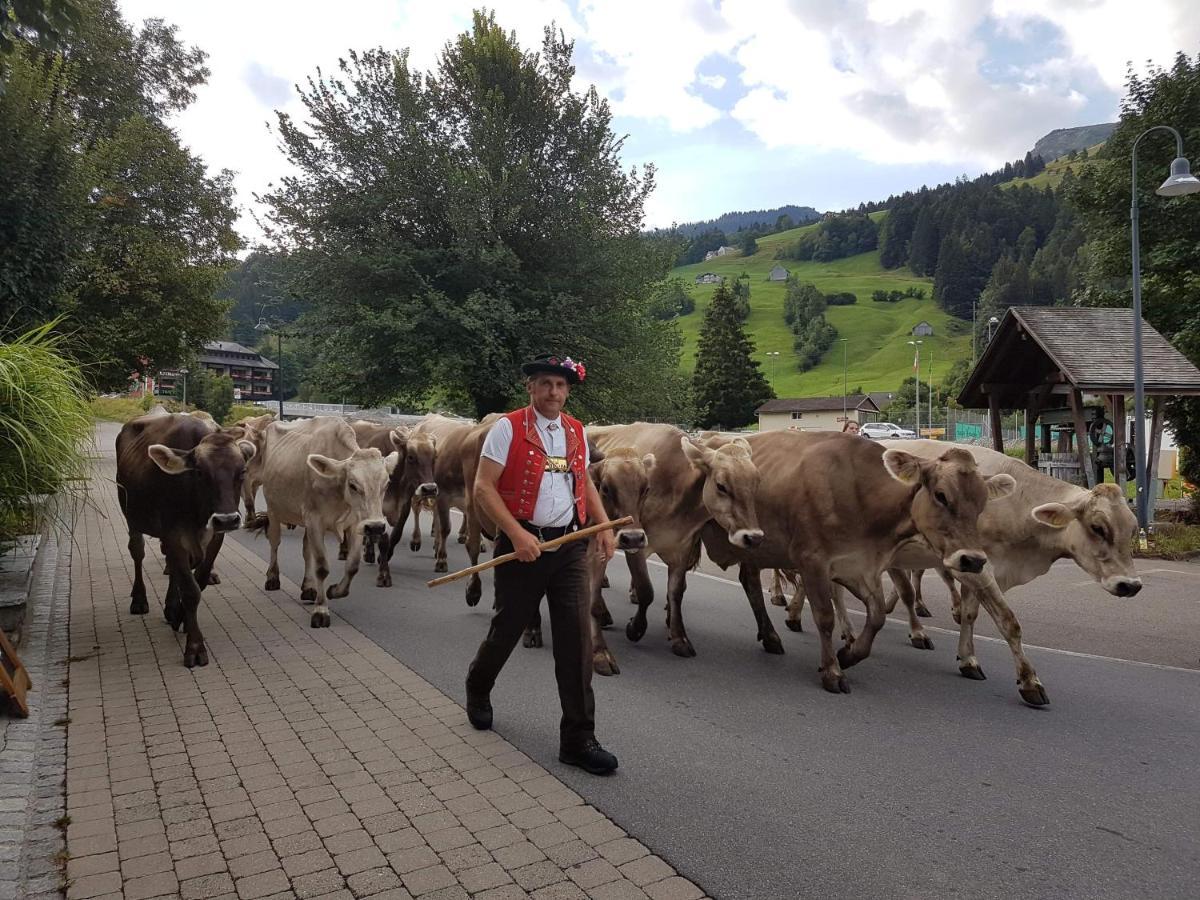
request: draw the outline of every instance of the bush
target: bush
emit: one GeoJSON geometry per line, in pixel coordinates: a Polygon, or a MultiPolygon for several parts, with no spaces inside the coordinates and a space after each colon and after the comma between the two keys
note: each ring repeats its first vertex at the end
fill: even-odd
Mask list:
{"type": "Polygon", "coordinates": [[[194,403],[196,408],[206,411],[218,422],[222,422],[229,416],[234,400],[234,388],[232,379],[228,375],[218,374],[212,371],[205,371],[202,375],[194,379],[195,389],[194,403]]]}
{"type": "Polygon", "coordinates": [[[829,306],[840,306],[856,304],[857,298],[855,294],[851,292],[836,292],[834,293],[826,294],[826,301],[829,306]]]}
{"type": "Polygon", "coordinates": [[[0,343],[0,539],[12,538],[18,530],[42,527],[54,511],[54,494],[80,494],[86,466],[80,447],[91,433],[92,419],[85,395],[85,384],[78,367],[59,351],[61,338],[51,332],[58,322],[52,322],[0,343]]]}

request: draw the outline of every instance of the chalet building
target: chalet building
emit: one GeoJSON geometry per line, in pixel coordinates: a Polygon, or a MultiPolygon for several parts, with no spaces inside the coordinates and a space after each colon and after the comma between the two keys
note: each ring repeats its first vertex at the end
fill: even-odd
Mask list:
{"type": "MultiPolygon", "coordinates": [[[[268,400],[276,396],[277,363],[236,342],[219,341],[206,343],[203,350],[197,357],[197,365],[207,370],[230,376],[234,383],[235,398],[246,401],[255,400],[268,400]]],[[[173,394],[182,376],[181,372],[168,370],[160,373],[155,392],[160,395],[173,394]]],[[[196,377],[193,370],[188,377],[196,377]]]]}

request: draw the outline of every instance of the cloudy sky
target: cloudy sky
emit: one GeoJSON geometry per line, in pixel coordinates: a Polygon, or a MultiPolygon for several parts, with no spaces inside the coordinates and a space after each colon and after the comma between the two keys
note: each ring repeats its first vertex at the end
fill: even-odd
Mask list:
{"type": "MultiPolygon", "coordinates": [[[[493,0],[499,21],[530,48],[539,45],[543,26],[553,20],[575,41],[579,87],[594,83],[612,103],[617,131],[629,134],[625,155],[629,163],[655,162],[659,185],[647,209],[649,226],[709,218],[728,210],[761,208],[793,203],[832,210],[994,167],[1022,155],[1049,129],[1115,120],[1128,60],[1168,64],[1176,51],[1200,49],[1200,20],[1184,0],[788,0],[493,0]]],[[[178,26],[181,38],[208,51],[212,75],[195,104],[175,121],[183,140],[211,166],[237,171],[242,232],[254,240],[253,194],[279,175],[284,164],[267,126],[276,109],[303,114],[293,86],[319,67],[329,72],[349,48],[408,47],[416,67],[432,68],[444,42],[469,24],[474,0],[322,0],[210,0],[204,3],[118,0],[128,20],[159,16],[178,26]]]]}

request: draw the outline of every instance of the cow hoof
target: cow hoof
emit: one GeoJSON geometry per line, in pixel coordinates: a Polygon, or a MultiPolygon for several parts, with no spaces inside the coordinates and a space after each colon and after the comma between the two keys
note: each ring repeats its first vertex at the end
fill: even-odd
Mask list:
{"type": "Polygon", "coordinates": [[[612,626],[614,623],[611,613],[606,609],[599,615],[598,620],[601,627],[605,627],[612,626]]]}
{"type": "Polygon", "coordinates": [[[473,581],[467,588],[466,593],[466,602],[469,607],[473,607],[479,604],[482,594],[482,588],[481,583],[477,581],[473,581]]]}
{"type": "MultiPolygon", "coordinates": [[[[317,591],[313,588],[304,588],[301,592],[301,602],[305,605],[311,605],[316,604],[318,598],[317,591]]],[[[314,625],[313,627],[318,627],[314,625]]]]}
{"type": "Polygon", "coordinates": [[[411,552],[419,552],[421,548],[421,541],[410,541],[409,547],[411,552]]]}
{"type": "Polygon", "coordinates": [[[593,657],[593,667],[594,673],[603,676],[613,676],[621,673],[615,659],[610,651],[596,652],[593,657]]]}
{"type": "Polygon", "coordinates": [[[346,598],[349,594],[349,586],[343,588],[339,585],[335,585],[327,588],[326,595],[329,600],[346,598]]]}
{"type": "Polygon", "coordinates": [[[267,578],[264,586],[264,590],[269,591],[275,591],[280,590],[280,580],[278,576],[272,576],[267,578]]]}
{"type": "Polygon", "coordinates": [[[961,614],[960,610],[956,608],[952,610],[952,618],[955,624],[961,625],[961,614]]]}
{"type": "Polygon", "coordinates": [[[931,618],[933,617],[933,615],[923,602],[917,602],[915,606],[915,612],[918,617],[931,618]]]}
{"type": "Polygon", "coordinates": [[[977,665],[960,665],[960,675],[971,680],[981,681],[986,680],[986,676],[981,668],[977,665]]]}
{"type": "Polygon", "coordinates": [[[837,694],[843,693],[846,694],[852,693],[850,687],[843,673],[835,674],[823,671],[821,675],[822,686],[826,691],[837,694]]]}
{"type": "Polygon", "coordinates": [[[610,587],[610,583],[607,574],[602,576],[600,585],[601,589],[606,589],[610,587]]]}
{"type": "Polygon", "coordinates": [[[927,636],[922,634],[923,635],[910,635],[910,641],[913,647],[919,649],[934,650],[934,645],[931,639],[927,636]]]}
{"type": "Polygon", "coordinates": [[[202,644],[199,648],[193,649],[190,648],[185,651],[184,659],[184,663],[187,668],[204,667],[208,665],[208,656],[205,648],[202,644]]]}
{"type": "Polygon", "coordinates": [[[522,643],[525,648],[539,648],[543,647],[543,638],[540,629],[538,630],[527,630],[523,638],[522,643]]]}
{"type": "Polygon", "coordinates": [[[629,601],[631,604],[638,605],[638,600],[637,593],[634,587],[631,586],[628,593],[629,601]]]}
{"type": "Polygon", "coordinates": [[[182,629],[184,622],[184,618],[181,610],[176,605],[169,605],[164,607],[164,619],[172,630],[175,631],[182,629]]]}
{"type": "Polygon", "coordinates": [[[457,543],[462,544],[466,544],[466,535],[460,534],[457,537],[457,543]]]}
{"type": "Polygon", "coordinates": [[[443,559],[435,560],[435,573],[446,573],[448,570],[447,560],[443,559]]]}
{"type": "Polygon", "coordinates": [[[697,656],[696,652],[686,637],[681,637],[672,641],[672,652],[679,657],[688,658],[697,656]]]}
{"type": "Polygon", "coordinates": [[[145,596],[131,598],[130,613],[136,615],[140,615],[147,614],[149,610],[148,602],[145,596]]]}
{"type": "Polygon", "coordinates": [[[209,584],[221,584],[221,579],[216,571],[210,571],[209,575],[207,580],[209,584]]]}
{"type": "Polygon", "coordinates": [[[862,660],[851,654],[849,645],[844,645],[838,649],[836,656],[840,665],[843,669],[850,668],[862,660]]]}
{"type": "Polygon", "coordinates": [[[647,624],[645,620],[634,617],[629,620],[626,627],[626,634],[628,639],[633,642],[639,642],[644,635],[647,629],[647,624]]]}
{"type": "Polygon", "coordinates": [[[380,572],[377,577],[376,582],[377,587],[392,587],[392,580],[389,572],[380,572]]]}
{"type": "Polygon", "coordinates": [[[1034,683],[1032,686],[1019,688],[1019,692],[1024,702],[1029,705],[1036,708],[1040,708],[1049,704],[1048,696],[1043,686],[1039,683],[1034,683]]]}
{"type": "Polygon", "coordinates": [[[328,613],[320,612],[313,612],[310,623],[312,628],[326,628],[330,627],[330,616],[328,613]]]}
{"type": "Polygon", "coordinates": [[[779,607],[785,607],[787,604],[787,599],[782,595],[771,595],[769,599],[772,605],[779,607]]]}
{"type": "Polygon", "coordinates": [[[791,618],[785,620],[786,627],[790,630],[797,633],[802,633],[803,631],[802,623],[800,619],[789,619],[791,618]]]}
{"type": "Polygon", "coordinates": [[[373,543],[364,547],[363,557],[363,561],[368,564],[374,564],[376,561],[376,556],[373,543]]]}
{"type": "Polygon", "coordinates": [[[762,642],[764,651],[773,654],[781,655],[785,652],[780,638],[777,633],[772,631],[760,638],[762,642]]]}

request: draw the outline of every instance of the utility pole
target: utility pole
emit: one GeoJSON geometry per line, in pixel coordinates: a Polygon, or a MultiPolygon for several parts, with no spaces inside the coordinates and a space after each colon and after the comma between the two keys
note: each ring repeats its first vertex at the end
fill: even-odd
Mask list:
{"type": "Polygon", "coordinates": [[[847,397],[847,358],[848,338],[839,339],[843,344],[843,426],[848,418],[847,397]]]}

